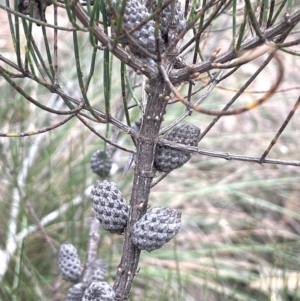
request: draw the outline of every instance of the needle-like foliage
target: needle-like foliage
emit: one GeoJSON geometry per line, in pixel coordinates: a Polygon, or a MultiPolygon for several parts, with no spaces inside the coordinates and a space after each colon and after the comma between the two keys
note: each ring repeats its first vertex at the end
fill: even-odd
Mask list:
{"type": "Polygon", "coordinates": [[[0,282],[0,300],[117,300],[299,300],[299,233],[300,208],[298,204],[299,186],[299,126],[297,117],[299,102],[299,43],[300,3],[290,0],[205,0],[201,1],[155,0],[58,0],[5,0],[0,5],[0,87],[2,91],[0,117],[0,282]],[[63,260],[60,248],[76,245],[72,257],[63,260]]]}

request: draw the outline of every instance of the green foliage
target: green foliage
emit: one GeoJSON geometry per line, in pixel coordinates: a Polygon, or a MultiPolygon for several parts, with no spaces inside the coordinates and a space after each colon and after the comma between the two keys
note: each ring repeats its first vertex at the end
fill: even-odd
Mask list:
{"type": "MultiPolygon", "coordinates": [[[[151,206],[168,206],[182,211],[182,225],[177,237],[162,248],[151,253],[143,252],[131,294],[131,300],[210,300],[214,301],[295,300],[300,299],[299,228],[300,214],[299,201],[299,167],[295,166],[243,163],[195,154],[187,164],[172,173],[152,189],[150,198],[151,206]]],[[[47,133],[26,137],[0,137],[0,256],[9,260],[0,265],[0,282],[0,299],[5,301],[38,300],[63,300],[70,285],[62,280],[57,267],[57,253],[60,244],[70,240],[76,247],[83,262],[85,258],[91,215],[90,187],[98,177],[90,171],[90,156],[98,149],[104,149],[109,146],[74,117],[67,123],[47,133]]],[[[129,67],[124,68],[128,95],[122,99],[120,62],[106,51],[100,51],[100,45],[87,33],[66,31],[68,23],[59,25],[59,84],[69,97],[62,97],[49,93],[46,83],[55,85],[55,71],[53,66],[50,30],[28,22],[28,16],[23,19],[11,15],[4,28],[8,37],[3,48],[8,57],[18,63],[14,55],[20,52],[35,80],[11,77],[25,92],[43,105],[56,110],[65,110],[76,107],[69,96],[83,100],[93,118],[97,109],[114,115],[125,99],[129,110],[127,122],[132,124],[140,117],[141,111],[137,104],[143,101],[142,77],[134,74],[129,67]],[[35,48],[26,41],[23,27],[34,36],[39,47],[35,48]],[[14,35],[10,38],[8,21],[14,23],[14,35]]],[[[298,97],[299,83],[297,65],[298,57],[282,53],[285,69],[285,81],[269,102],[255,110],[233,117],[222,117],[200,143],[199,148],[231,154],[260,157],[282,124],[298,97]]],[[[20,133],[37,130],[56,124],[66,117],[52,114],[31,104],[1,77],[0,84],[2,96],[0,115],[0,133],[20,133]]],[[[224,50],[231,41],[238,50],[245,35],[238,30],[246,24],[243,11],[238,8],[242,1],[228,1],[228,5],[218,16],[199,43],[198,56],[206,58],[221,44],[224,50]]],[[[206,108],[221,110],[264,61],[258,58],[221,82],[215,89],[203,88],[209,77],[203,76],[194,89],[201,89],[191,99],[196,102],[209,95],[210,101],[204,104],[206,108]]],[[[280,160],[299,160],[299,123],[296,118],[292,119],[271,152],[270,157],[280,160]]],[[[98,255],[109,262],[109,270],[105,280],[113,282],[121,254],[123,237],[110,234],[102,230],[98,255]]],[[[129,157],[128,153],[117,151],[114,157],[115,166],[110,180],[117,182],[124,197],[129,200],[132,183],[132,170],[122,179],[122,171],[129,157]]],[[[276,69],[269,65],[238,101],[237,107],[247,104],[268,89],[276,69]]],[[[276,1],[276,13],[270,21],[266,9],[258,19],[261,25],[278,20],[285,11],[298,4],[294,1],[276,1]]],[[[162,128],[170,125],[187,111],[180,102],[168,107],[162,128]]],[[[185,120],[203,129],[208,128],[215,117],[194,113],[185,120]]],[[[111,139],[114,131],[110,125],[94,123],[87,119],[103,135],[111,139]]],[[[117,143],[134,150],[132,139],[122,133],[117,143]]],[[[255,23],[251,10],[262,1],[246,1],[249,21],[255,23]]],[[[208,14],[197,21],[195,27],[200,29],[208,14]]],[[[195,8],[204,6],[207,1],[194,1],[195,8]]],[[[213,76],[220,78],[224,71],[216,70],[213,76]]],[[[91,15],[97,14],[89,4],[87,8],[91,15]]],[[[183,95],[188,95],[188,87],[183,87],[183,95]]],[[[266,8],[275,1],[264,1],[266,8]]],[[[6,71],[13,72],[13,68],[5,65],[6,71]]],[[[75,19],[70,9],[69,14],[75,25],[75,19]]],[[[3,9],[0,16],[7,16],[3,9]]]]}

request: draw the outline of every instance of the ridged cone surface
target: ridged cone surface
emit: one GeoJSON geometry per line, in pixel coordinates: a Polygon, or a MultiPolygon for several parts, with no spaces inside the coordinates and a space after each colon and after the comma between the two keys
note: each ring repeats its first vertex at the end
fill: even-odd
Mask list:
{"type": "Polygon", "coordinates": [[[81,301],[85,290],[87,287],[87,285],[83,283],[78,283],[74,285],[68,290],[67,296],[65,301],[81,301]]]}
{"type": "Polygon", "coordinates": [[[109,182],[105,179],[103,182],[99,181],[96,182],[91,192],[91,198],[96,215],[97,218],[103,227],[105,229],[113,233],[119,234],[123,233],[127,223],[129,215],[129,211],[128,206],[126,202],[121,193],[114,182],[109,182]]]}
{"type": "Polygon", "coordinates": [[[103,281],[104,279],[105,273],[106,273],[108,268],[108,264],[106,260],[101,259],[97,259],[92,265],[92,270],[90,282],[103,281]]]}
{"type": "MultiPolygon", "coordinates": [[[[168,44],[168,36],[169,26],[171,15],[171,4],[161,11],[160,16],[160,29],[163,40],[168,44]]],[[[177,0],[175,0],[175,8],[174,21],[173,19],[174,25],[175,33],[178,34],[185,28],[186,24],[186,20],[185,20],[183,11],[182,11],[180,2],[177,0]]],[[[153,12],[157,9],[158,5],[158,1],[156,0],[147,0],[145,4],[151,14],[153,12]]],[[[168,0],[163,0],[161,5],[164,5],[167,1],[168,0]]]]}
{"type": "Polygon", "coordinates": [[[89,286],[85,291],[83,296],[82,301],[115,301],[115,293],[110,285],[106,282],[92,282],[89,286]]]}
{"type": "Polygon", "coordinates": [[[76,249],[71,243],[65,243],[60,246],[60,248],[58,262],[60,272],[63,278],[67,281],[74,282],[78,282],[82,272],[80,260],[76,249]]]}
{"type": "Polygon", "coordinates": [[[132,241],[139,249],[144,250],[150,252],[163,246],[167,242],[171,240],[178,232],[180,227],[181,219],[181,213],[177,210],[165,207],[155,207],[147,212],[139,221],[134,224],[132,236],[132,241]]]}
{"type": "MultiPolygon", "coordinates": [[[[179,150],[165,146],[157,145],[156,150],[154,162],[154,166],[157,171],[164,172],[168,172],[175,169],[180,167],[188,161],[191,157],[191,153],[187,151],[179,150]]],[[[184,125],[179,125],[173,128],[170,133],[164,136],[164,139],[186,145],[191,146],[197,146],[201,132],[199,128],[193,125],[183,124],[184,125]]]]}
{"type": "Polygon", "coordinates": [[[92,156],[90,161],[90,165],[93,172],[100,176],[102,178],[104,178],[108,176],[110,172],[112,165],[112,159],[110,155],[106,152],[102,150],[97,150],[92,156]]]}
{"type": "MultiPolygon", "coordinates": [[[[123,23],[124,28],[128,31],[134,28],[150,16],[150,15],[146,7],[137,0],[127,0],[124,16],[123,23]]],[[[155,33],[154,35],[155,27],[155,23],[152,19],[139,29],[131,33],[131,37],[141,46],[151,54],[155,54],[155,33]]],[[[145,56],[127,37],[123,36],[119,41],[124,45],[129,45],[132,52],[138,56],[145,57],[145,56]]],[[[110,22],[113,27],[114,23],[112,20],[113,15],[108,5],[107,6],[107,15],[110,22]]],[[[120,4],[119,7],[114,9],[118,14],[121,8],[120,4]]],[[[114,7],[117,1],[116,0],[111,0],[114,7]]],[[[161,43],[163,47],[163,42],[161,39],[161,43]]],[[[161,51],[164,49],[162,47],[161,51]]]]}

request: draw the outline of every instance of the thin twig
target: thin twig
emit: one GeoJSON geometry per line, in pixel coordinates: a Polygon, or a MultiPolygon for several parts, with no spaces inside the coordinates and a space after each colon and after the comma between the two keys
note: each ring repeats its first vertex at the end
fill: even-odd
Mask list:
{"type": "Polygon", "coordinates": [[[52,130],[61,126],[66,123],[74,117],[75,117],[77,113],[68,117],[60,122],[48,127],[45,127],[45,128],[33,131],[29,131],[20,133],[11,132],[7,133],[4,133],[0,132],[0,137],[11,137],[9,138],[16,137],[23,137],[36,135],[44,133],[52,130]]]}
{"type": "Polygon", "coordinates": [[[82,276],[82,282],[84,283],[88,283],[89,279],[90,279],[92,266],[93,262],[97,259],[97,252],[99,244],[100,239],[100,235],[99,228],[100,224],[96,217],[95,218],[95,213],[92,213],[90,226],[88,242],[86,256],[85,265],[82,276]]]}
{"type": "MultiPolygon", "coordinates": [[[[54,84],[57,84],[58,82],[58,48],[57,43],[58,33],[58,29],[56,28],[54,28],[54,84]]],[[[57,6],[54,6],[54,23],[56,27],[57,25],[57,6]]]]}
{"type": "Polygon", "coordinates": [[[161,175],[158,179],[152,182],[151,187],[152,188],[158,184],[160,182],[167,176],[169,175],[170,171],[168,172],[166,172],[161,175]]]}
{"type": "MultiPolygon", "coordinates": [[[[267,65],[271,60],[273,57],[272,53],[261,65],[256,71],[247,81],[240,89],[236,94],[226,105],[223,109],[223,111],[226,111],[240,96],[245,90],[254,80],[260,73],[260,72],[264,70],[267,65]]],[[[222,116],[220,115],[221,116],[216,116],[212,121],[201,134],[199,141],[201,141],[222,116]]]]}
{"type": "Polygon", "coordinates": [[[299,96],[293,108],[290,112],[282,125],[275,136],[272,140],[268,147],[263,154],[260,159],[261,162],[264,162],[266,157],[270,151],[277,141],[279,137],[283,132],[285,128],[288,124],[292,117],[296,111],[300,103],[300,96],[299,96]]]}
{"type": "Polygon", "coordinates": [[[196,153],[207,156],[212,157],[223,159],[230,161],[241,161],[262,164],[266,163],[267,164],[277,164],[281,165],[300,166],[300,161],[292,160],[267,159],[265,159],[261,163],[261,158],[257,157],[239,155],[226,152],[222,152],[209,150],[206,149],[189,146],[170,141],[162,138],[160,138],[158,142],[159,145],[169,146],[169,147],[180,150],[192,152],[190,153],[196,153]]]}
{"type": "MultiPolygon", "coordinates": [[[[209,115],[216,116],[222,116],[237,115],[257,107],[258,106],[269,99],[276,90],[283,79],[284,69],[283,65],[281,61],[278,56],[275,52],[274,57],[277,63],[279,68],[277,77],[275,83],[271,86],[269,91],[264,95],[260,98],[254,101],[246,106],[230,110],[224,111],[214,110],[210,110],[200,107],[195,106],[190,103],[186,100],[180,94],[175,88],[169,78],[163,66],[159,63],[159,69],[165,81],[174,95],[186,106],[192,109],[197,112],[209,115]]],[[[248,63],[248,59],[246,55],[245,59],[248,63]]],[[[243,61],[238,61],[238,63],[243,63],[243,61]]],[[[232,67],[237,65],[238,64],[233,64],[232,67]]],[[[223,64],[224,68],[227,66],[223,64]]]]}
{"type": "Polygon", "coordinates": [[[27,207],[29,212],[35,223],[38,227],[42,234],[45,240],[49,245],[51,249],[52,253],[53,256],[55,257],[57,253],[57,249],[54,245],[51,238],[50,237],[47,233],[36,213],[33,207],[30,202],[27,201],[26,203],[26,207],[27,207]]]}
{"type": "MultiPolygon", "coordinates": [[[[89,124],[88,123],[84,118],[78,115],[77,114],[77,118],[87,127],[100,138],[106,142],[112,145],[113,146],[117,147],[117,148],[130,153],[135,153],[135,150],[130,149],[122,146],[105,137],[106,136],[102,135],[98,132],[89,124]]],[[[130,132],[133,133],[133,130],[130,132]]]]}

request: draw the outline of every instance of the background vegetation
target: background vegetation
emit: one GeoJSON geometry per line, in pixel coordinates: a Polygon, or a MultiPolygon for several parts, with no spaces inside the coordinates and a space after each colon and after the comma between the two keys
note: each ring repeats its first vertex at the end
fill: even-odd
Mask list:
{"type": "MultiPolygon", "coordinates": [[[[162,248],[151,253],[142,252],[139,273],[135,279],[130,300],[279,300],[300,300],[300,270],[299,253],[300,247],[299,166],[249,163],[195,154],[187,164],[173,172],[151,190],[150,201],[152,206],[163,205],[182,210],[182,226],[176,238],[162,248]]],[[[0,280],[0,299],[5,300],[64,300],[69,284],[63,281],[59,275],[57,264],[57,252],[61,243],[69,240],[76,246],[82,259],[85,255],[92,210],[89,198],[90,187],[98,177],[90,171],[89,160],[94,151],[106,148],[105,143],[74,117],[68,123],[44,134],[20,138],[0,137],[0,280]]],[[[285,75],[279,89],[268,102],[252,111],[235,116],[224,116],[200,142],[199,147],[208,150],[259,158],[271,141],[293,107],[299,95],[299,57],[281,53],[280,57],[285,67],[285,75]]],[[[7,133],[32,131],[53,125],[65,118],[42,110],[31,104],[1,77],[0,82],[1,99],[0,120],[0,132],[7,133]]],[[[81,93],[74,64],[73,41],[72,32],[60,31],[58,39],[60,84],[68,94],[79,98],[81,93]]],[[[210,94],[207,108],[221,109],[261,64],[263,59],[259,58],[244,66],[217,86],[210,94]]],[[[299,162],[300,134],[297,110],[268,157],[275,159],[299,162]]],[[[230,44],[232,12],[229,7],[211,26],[201,44],[204,57],[208,57],[217,46],[226,51],[230,44]]],[[[122,236],[112,235],[102,229],[98,254],[109,261],[108,282],[112,284],[122,251],[122,236]]],[[[39,102],[55,109],[64,109],[64,103],[57,94],[52,94],[42,86],[28,79],[16,78],[18,85],[39,102]]],[[[103,78],[104,58],[102,53],[96,57],[95,69],[88,92],[89,101],[93,107],[103,110],[105,106],[103,78]]],[[[274,64],[265,68],[239,100],[237,107],[248,103],[269,88],[276,75],[274,64]]],[[[115,154],[111,180],[117,183],[126,199],[130,197],[133,174],[132,170],[122,179],[122,173],[130,154],[119,150],[115,154]]],[[[111,56],[111,107],[114,115],[122,105],[120,62],[111,56]]],[[[0,9],[1,34],[0,39],[0,55],[14,61],[16,57],[11,39],[7,11],[0,9]]],[[[90,73],[92,48],[87,34],[78,33],[82,76],[85,81],[90,73]]],[[[175,103],[168,110],[162,127],[169,125],[186,110],[181,103],[175,103]]],[[[128,67],[127,73],[137,99],[142,100],[142,76],[134,74],[128,67]]],[[[185,120],[205,129],[215,117],[194,113],[185,120]]],[[[32,31],[39,49],[45,54],[42,29],[33,24],[32,31]]],[[[131,138],[121,132],[118,143],[129,148],[134,148],[131,138]]],[[[110,136],[113,128],[96,123],[95,129],[110,136]]],[[[129,111],[132,123],[140,117],[140,110],[136,107],[129,111]]],[[[64,11],[59,9],[60,26],[68,24],[64,11]]],[[[209,77],[203,76],[196,85],[201,88],[209,77]]],[[[52,8],[47,10],[48,23],[52,23],[52,8]]],[[[21,44],[23,50],[27,41],[21,32],[21,44]]],[[[198,99],[206,92],[201,90],[193,99],[198,99]]],[[[133,97],[128,96],[128,105],[135,104],[133,97]]],[[[291,1],[293,11],[297,9],[297,1],[291,1]]],[[[299,25],[293,33],[299,35],[299,25]]],[[[237,1],[242,10],[243,1],[237,1]]],[[[50,45],[52,36],[48,27],[50,45]]],[[[278,5],[286,1],[276,1],[278,5]]]]}

